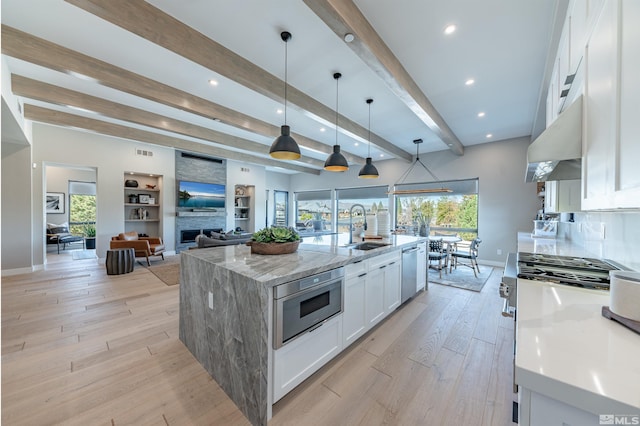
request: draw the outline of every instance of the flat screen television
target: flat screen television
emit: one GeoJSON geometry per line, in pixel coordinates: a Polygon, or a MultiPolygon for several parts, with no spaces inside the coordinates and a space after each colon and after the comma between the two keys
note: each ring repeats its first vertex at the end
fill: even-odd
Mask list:
{"type": "Polygon", "coordinates": [[[188,181],[179,181],[178,203],[178,207],[203,209],[225,208],[225,185],[219,184],[188,181]]]}

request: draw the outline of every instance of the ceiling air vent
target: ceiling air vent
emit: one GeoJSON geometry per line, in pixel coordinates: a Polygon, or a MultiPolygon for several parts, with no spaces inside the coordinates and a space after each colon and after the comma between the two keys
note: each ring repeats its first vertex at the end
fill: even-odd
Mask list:
{"type": "Polygon", "coordinates": [[[138,148],[136,148],[135,153],[140,156],[151,157],[153,156],[153,152],[152,151],[138,148]]]}

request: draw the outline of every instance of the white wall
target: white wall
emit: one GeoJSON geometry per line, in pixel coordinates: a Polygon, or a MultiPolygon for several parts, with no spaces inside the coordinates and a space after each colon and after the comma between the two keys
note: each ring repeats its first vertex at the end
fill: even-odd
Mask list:
{"type": "MultiPolygon", "coordinates": [[[[483,240],[479,253],[481,260],[503,265],[507,253],[516,250],[516,236],[518,231],[532,229],[534,219],[539,206],[535,183],[525,183],[526,151],[530,141],[526,137],[466,147],[464,156],[457,156],[448,150],[419,155],[421,160],[440,180],[452,180],[474,178],[479,178],[479,204],[478,221],[479,237],[483,240]],[[502,255],[497,254],[498,249],[502,250],[502,255]]],[[[291,191],[383,185],[393,185],[408,168],[409,164],[400,160],[373,161],[380,174],[380,179],[358,179],[357,175],[361,166],[352,166],[347,172],[341,173],[322,172],[320,177],[303,174],[297,175],[291,182],[291,191]]],[[[409,183],[434,180],[418,164],[403,183],[409,183]]]]}
{"type": "Polygon", "coordinates": [[[33,229],[34,255],[33,261],[35,265],[44,264],[44,227],[45,221],[43,213],[44,173],[44,166],[62,164],[75,167],[93,167],[97,172],[97,255],[103,259],[109,246],[109,239],[124,229],[124,191],[124,171],[131,171],[162,175],[164,183],[162,187],[163,213],[162,224],[164,241],[169,251],[173,250],[175,246],[175,165],[173,149],[58,127],[35,123],[33,127],[33,160],[37,166],[32,172],[33,184],[32,198],[33,208],[32,225],[33,229]],[[153,150],[153,157],[135,156],[135,147],[153,150]]]}
{"type": "Polygon", "coordinates": [[[251,212],[256,229],[261,229],[264,219],[266,213],[265,209],[266,171],[264,166],[245,163],[231,160],[227,160],[227,194],[226,205],[232,207],[227,209],[226,229],[230,230],[235,228],[234,212],[234,189],[235,185],[249,185],[254,187],[253,213],[251,212]]]}

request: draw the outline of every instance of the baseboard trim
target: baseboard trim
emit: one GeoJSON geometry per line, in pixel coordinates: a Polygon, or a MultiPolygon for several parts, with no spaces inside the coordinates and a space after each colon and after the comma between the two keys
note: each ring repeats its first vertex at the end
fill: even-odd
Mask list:
{"type": "Polygon", "coordinates": [[[25,274],[34,272],[44,270],[44,265],[34,265],[30,267],[29,267],[9,269],[3,269],[0,274],[0,276],[4,277],[5,276],[11,276],[25,274]]]}

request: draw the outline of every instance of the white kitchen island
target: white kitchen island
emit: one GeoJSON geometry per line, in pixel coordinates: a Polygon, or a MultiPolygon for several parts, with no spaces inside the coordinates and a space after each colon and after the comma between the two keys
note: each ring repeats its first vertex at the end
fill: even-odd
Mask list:
{"type": "MultiPolygon", "coordinates": [[[[521,425],[572,425],[581,426],[607,424],[600,422],[600,415],[636,415],[640,421],[640,335],[601,315],[602,306],[609,306],[609,293],[605,291],[591,290],[545,282],[518,279],[516,337],[515,380],[520,387],[519,404],[521,425]]],[[[539,244],[524,234],[519,234],[519,251],[537,252],[535,245],[543,246],[546,253],[589,257],[593,255],[563,240],[546,241],[539,244]]]]}

